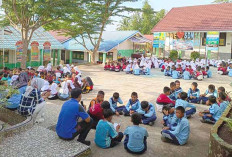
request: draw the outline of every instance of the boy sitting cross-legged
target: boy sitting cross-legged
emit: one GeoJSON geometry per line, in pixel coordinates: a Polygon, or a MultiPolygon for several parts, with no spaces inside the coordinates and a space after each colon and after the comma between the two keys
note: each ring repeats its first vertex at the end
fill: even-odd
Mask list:
{"type": "Polygon", "coordinates": [[[142,116],[138,113],[133,113],[131,117],[131,121],[133,124],[133,126],[127,127],[127,128],[124,132],[125,137],[126,135],[124,142],[124,147],[127,151],[128,152],[134,154],[143,154],[147,149],[147,141],[148,133],[146,129],[142,127],[139,126],[142,120],[142,116]]]}
{"type": "Polygon", "coordinates": [[[138,99],[138,94],[136,92],[132,92],[131,96],[131,100],[130,98],[129,100],[123,112],[124,112],[124,116],[129,116],[133,114],[137,110],[140,108],[140,101],[138,99]]]}
{"type": "Polygon", "coordinates": [[[201,122],[204,123],[210,123],[214,124],[221,116],[221,111],[219,106],[216,101],[216,97],[212,95],[213,96],[209,96],[208,101],[207,100],[206,105],[210,106],[209,110],[205,110],[205,111],[199,113],[199,116],[203,118],[202,119],[201,122]]]}
{"type": "Polygon", "coordinates": [[[146,125],[150,125],[150,126],[154,125],[154,121],[157,119],[154,105],[150,103],[147,102],[147,101],[143,101],[141,102],[141,106],[137,111],[138,113],[142,115],[142,123],[146,125]]]}
{"type": "Polygon", "coordinates": [[[181,106],[177,107],[176,109],[177,125],[174,127],[164,127],[162,131],[161,132],[162,136],[161,139],[164,143],[165,142],[173,143],[177,145],[182,145],[186,144],[189,137],[190,129],[189,123],[187,119],[184,117],[185,113],[185,109],[181,106]]]}
{"type": "Polygon", "coordinates": [[[161,124],[163,124],[165,126],[169,126],[175,123],[176,116],[175,115],[175,108],[167,107],[169,106],[164,106],[162,110],[163,114],[163,121],[162,119],[161,124]]]}
{"type": "Polygon", "coordinates": [[[100,120],[96,128],[95,139],[95,144],[101,148],[108,148],[113,147],[120,143],[123,137],[123,133],[121,132],[119,132],[120,126],[121,125],[117,125],[116,130],[113,125],[112,120],[114,113],[111,109],[106,109],[103,111],[104,119],[102,120],[100,120]]]}
{"type": "Polygon", "coordinates": [[[188,102],[195,103],[199,103],[200,101],[200,90],[196,87],[198,87],[198,84],[195,82],[193,82],[190,89],[188,91],[188,102]]]}
{"type": "Polygon", "coordinates": [[[196,113],[196,106],[188,103],[187,100],[188,96],[187,98],[187,93],[185,92],[181,92],[180,95],[180,100],[179,98],[176,102],[175,108],[179,107],[177,106],[182,106],[185,110],[185,115],[186,113],[187,118],[192,117],[190,116],[196,113]],[[192,108],[188,110],[185,109],[187,108],[192,108]]]}
{"type": "Polygon", "coordinates": [[[123,114],[123,112],[122,112],[125,108],[125,106],[119,106],[118,108],[117,103],[122,104],[123,104],[123,102],[120,97],[119,95],[120,94],[116,92],[112,95],[114,96],[110,98],[109,101],[112,111],[118,116],[123,114]]]}

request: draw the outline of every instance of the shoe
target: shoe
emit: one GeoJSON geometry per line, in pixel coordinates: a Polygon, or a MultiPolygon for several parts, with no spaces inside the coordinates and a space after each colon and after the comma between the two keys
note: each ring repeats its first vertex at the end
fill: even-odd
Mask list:
{"type": "Polygon", "coordinates": [[[154,122],[149,122],[149,125],[152,126],[154,125],[154,122]]]}
{"type": "Polygon", "coordinates": [[[121,111],[119,111],[119,115],[123,115],[123,112],[121,111]]]}
{"type": "Polygon", "coordinates": [[[80,140],[78,139],[77,141],[88,146],[92,145],[91,144],[91,142],[90,141],[80,140]]]}

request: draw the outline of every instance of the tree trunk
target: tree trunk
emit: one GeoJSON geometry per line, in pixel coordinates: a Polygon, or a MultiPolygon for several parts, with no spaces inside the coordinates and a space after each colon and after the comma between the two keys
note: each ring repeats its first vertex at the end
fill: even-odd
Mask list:
{"type": "Polygon", "coordinates": [[[27,57],[28,45],[29,41],[28,43],[27,39],[22,39],[23,45],[23,51],[22,56],[21,67],[22,69],[26,69],[27,57]]]}

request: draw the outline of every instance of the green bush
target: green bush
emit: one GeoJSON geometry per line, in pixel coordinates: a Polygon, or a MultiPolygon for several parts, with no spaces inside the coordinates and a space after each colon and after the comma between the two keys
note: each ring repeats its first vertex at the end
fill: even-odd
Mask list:
{"type": "Polygon", "coordinates": [[[170,51],[169,59],[170,58],[174,61],[176,61],[178,58],[178,52],[175,50],[174,50],[170,51]]]}
{"type": "Polygon", "coordinates": [[[191,54],[191,59],[195,60],[194,61],[198,58],[200,58],[200,53],[195,51],[194,50],[191,54]]]}

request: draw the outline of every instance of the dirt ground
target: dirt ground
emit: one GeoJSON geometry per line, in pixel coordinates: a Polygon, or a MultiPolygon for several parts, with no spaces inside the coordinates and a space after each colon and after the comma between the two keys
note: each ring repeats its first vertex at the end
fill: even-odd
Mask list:
{"type": "MultiPolygon", "coordinates": [[[[109,100],[114,92],[119,92],[122,99],[125,105],[129,99],[132,92],[137,92],[140,101],[146,100],[154,104],[158,96],[162,91],[164,86],[169,86],[170,82],[175,81],[175,80],[166,77],[157,69],[151,71],[152,75],[150,76],[140,76],[128,75],[123,72],[118,73],[114,72],[104,71],[102,65],[89,66],[83,65],[79,67],[82,71],[84,76],[90,76],[94,83],[94,90],[90,93],[83,96],[84,104],[89,105],[90,100],[94,98],[99,90],[103,90],[105,93],[105,100],[109,100]]],[[[160,113],[156,112],[158,117],[153,127],[141,125],[147,129],[149,134],[148,141],[148,149],[146,153],[140,156],[153,157],[206,157],[208,152],[209,136],[212,125],[201,123],[198,114],[195,115],[189,120],[190,124],[190,137],[187,144],[183,146],[177,146],[170,144],[161,142],[161,134],[160,134],[162,126],[160,123],[163,115],[160,113]]],[[[97,147],[94,142],[95,130],[91,130],[87,138],[93,143],[91,145],[92,157],[125,157],[136,156],[127,153],[123,147],[123,142],[114,148],[108,149],[102,149],[97,147]]],[[[232,79],[226,76],[221,76],[217,75],[215,69],[213,69],[213,78],[208,79],[198,82],[201,93],[205,92],[209,84],[214,84],[217,88],[220,86],[224,86],[228,92],[232,90],[229,84],[232,80],[232,79]]],[[[47,101],[46,114],[47,119],[45,123],[41,124],[42,126],[47,127],[55,124],[61,107],[63,103],[62,101],[47,101]]],[[[121,117],[114,116],[113,121],[121,124],[121,131],[123,132],[127,126],[131,126],[130,117],[119,116],[121,117]]],[[[186,81],[181,79],[181,86],[186,93],[190,87],[193,80],[186,81]]],[[[197,113],[202,110],[209,108],[203,105],[197,105],[197,113]]]]}

